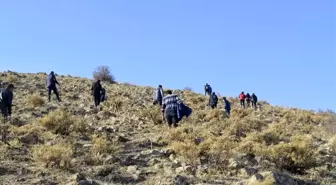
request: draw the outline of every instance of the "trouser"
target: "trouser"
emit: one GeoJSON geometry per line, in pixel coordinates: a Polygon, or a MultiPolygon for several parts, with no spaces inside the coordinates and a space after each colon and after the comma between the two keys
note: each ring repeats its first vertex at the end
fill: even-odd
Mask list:
{"type": "Polygon", "coordinates": [[[6,118],[9,116],[9,110],[7,106],[3,104],[0,104],[1,113],[5,119],[6,118]]]}
{"type": "Polygon", "coordinates": [[[162,99],[156,99],[158,100],[154,100],[153,104],[155,105],[159,104],[158,105],[162,106],[162,99]]]}
{"type": "Polygon", "coordinates": [[[214,104],[210,105],[212,109],[215,109],[217,106],[217,104],[214,104]]]}
{"type": "Polygon", "coordinates": [[[225,107],[226,116],[229,117],[230,115],[230,109],[226,108],[225,107]]]}
{"type": "Polygon", "coordinates": [[[240,103],[241,107],[245,108],[245,100],[240,100],[240,103]]]}
{"type": "Polygon", "coordinates": [[[168,123],[168,126],[171,127],[173,125],[175,127],[179,126],[177,125],[178,121],[177,110],[173,110],[173,109],[171,110],[166,110],[165,113],[165,117],[168,123]]]}
{"type": "Polygon", "coordinates": [[[256,111],[257,109],[257,102],[253,101],[252,102],[252,106],[256,111]]]}
{"type": "Polygon", "coordinates": [[[101,99],[100,94],[95,94],[94,97],[94,103],[95,107],[96,107],[100,105],[101,99]]]}
{"type": "Polygon", "coordinates": [[[59,96],[56,86],[54,87],[48,87],[48,99],[50,102],[51,96],[51,91],[53,91],[56,96],[59,102],[60,100],[59,96]]]}
{"type": "Polygon", "coordinates": [[[250,100],[246,100],[247,104],[247,107],[251,107],[250,106],[251,101],[250,100]]]}

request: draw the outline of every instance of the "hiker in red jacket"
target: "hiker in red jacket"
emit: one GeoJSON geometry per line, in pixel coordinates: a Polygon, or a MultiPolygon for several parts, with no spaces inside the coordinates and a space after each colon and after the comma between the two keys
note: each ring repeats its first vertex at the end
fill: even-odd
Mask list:
{"type": "Polygon", "coordinates": [[[246,97],[243,91],[239,96],[240,103],[241,107],[245,108],[245,99],[246,97]]]}

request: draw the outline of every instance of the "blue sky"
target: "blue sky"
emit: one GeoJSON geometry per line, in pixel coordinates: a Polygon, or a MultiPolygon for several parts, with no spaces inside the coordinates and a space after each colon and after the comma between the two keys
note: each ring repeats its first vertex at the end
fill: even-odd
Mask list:
{"type": "Polygon", "coordinates": [[[227,96],[237,96],[242,91],[256,93],[260,99],[276,105],[309,109],[336,109],[336,1],[332,0],[279,0],[275,1],[265,0],[236,0],[232,1],[214,0],[171,0],[167,1],[149,0],[134,1],[110,0],[66,0],[50,1],[38,0],[20,1],[14,0],[8,1],[0,0],[0,71],[11,70],[21,72],[49,72],[53,70],[60,74],[70,74],[76,76],[91,77],[95,66],[108,64],[118,81],[141,85],[156,86],[160,84],[169,88],[183,88],[187,86],[201,93],[206,82],[213,86],[214,91],[227,96]]]}

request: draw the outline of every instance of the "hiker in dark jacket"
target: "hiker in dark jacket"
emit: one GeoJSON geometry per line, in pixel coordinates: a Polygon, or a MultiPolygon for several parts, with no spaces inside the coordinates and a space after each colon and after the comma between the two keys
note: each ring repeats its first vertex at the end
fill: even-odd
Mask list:
{"type": "Polygon", "coordinates": [[[172,125],[175,127],[179,126],[176,124],[179,122],[178,117],[178,112],[179,104],[181,101],[179,97],[175,94],[172,94],[172,91],[168,89],[167,94],[169,94],[165,96],[162,101],[162,106],[161,110],[163,114],[163,119],[164,117],[167,121],[170,128],[172,125]]]}
{"type": "Polygon", "coordinates": [[[250,107],[251,97],[249,93],[247,93],[245,98],[247,105],[247,107],[250,107]]]}
{"type": "Polygon", "coordinates": [[[226,98],[227,97],[223,97],[224,108],[226,113],[227,117],[230,117],[230,112],[231,108],[230,103],[226,98]]]}
{"type": "Polygon", "coordinates": [[[162,100],[164,96],[163,92],[162,85],[159,85],[155,92],[154,99],[154,103],[153,103],[154,105],[159,104],[161,107],[162,105],[162,100]]]}
{"type": "Polygon", "coordinates": [[[217,107],[218,99],[217,94],[216,96],[215,92],[212,92],[212,93],[209,99],[209,107],[210,105],[212,109],[216,108],[217,107]]]}
{"type": "Polygon", "coordinates": [[[57,89],[56,84],[59,85],[58,81],[57,81],[53,71],[51,71],[51,73],[47,76],[46,83],[48,90],[48,99],[50,102],[51,96],[51,92],[52,90],[55,94],[59,102],[60,101],[61,101],[59,97],[59,95],[57,89]]]}
{"type": "Polygon", "coordinates": [[[212,92],[212,88],[211,87],[207,82],[204,88],[205,92],[205,95],[207,95],[211,96],[212,92]]]}
{"type": "Polygon", "coordinates": [[[96,108],[100,105],[101,99],[101,93],[103,89],[101,84],[100,81],[101,80],[96,80],[98,81],[94,82],[91,88],[92,93],[91,93],[93,96],[94,100],[94,104],[96,108]]]}
{"type": "Polygon", "coordinates": [[[14,86],[13,84],[9,84],[6,89],[1,89],[0,92],[0,106],[1,112],[4,118],[6,119],[10,119],[11,117],[12,112],[12,108],[13,94],[14,86]]]}
{"type": "Polygon", "coordinates": [[[256,111],[257,109],[257,103],[258,99],[256,95],[253,93],[251,97],[252,102],[252,106],[256,111]]]}

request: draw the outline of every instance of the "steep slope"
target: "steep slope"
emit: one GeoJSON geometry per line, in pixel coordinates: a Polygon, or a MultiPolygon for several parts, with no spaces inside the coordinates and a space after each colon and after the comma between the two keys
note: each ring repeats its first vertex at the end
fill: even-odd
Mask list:
{"type": "Polygon", "coordinates": [[[13,117],[10,123],[2,124],[2,129],[7,131],[7,139],[10,146],[0,142],[0,184],[78,184],[82,183],[115,184],[201,184],[306,184],[335,184],[336,155],[335,115],[331,113],[315,113],[311,111],[296,109],[287,109],[270,105],[265,102],[260,102],[258,112],[251,109],[240,109],[236,100],[232,98],[232,114],[229,119],[225,117],[222,105],[217,109],[211,110],[206,106],[207,97],[188,91],[175,91],[193,110],[192,116],[182,121],[180,128],[168,129],[166,124],[162,122],[159,107],[152,105],[153,88],[136,86],[125,84],[102,84],[106,89],[108,100],[102,104],[100,112],[95,111],[90,93],[91,81],[87,79],[64,76],[57,77],[61,85],[59,89],[62,102],[58,103],[55,99],[47,103],[47,93],[45,87],[46,74],[20,74],[13,72],[0,73],[0,81],[14,83],[16,87],[13,112],[13,117]]]}

